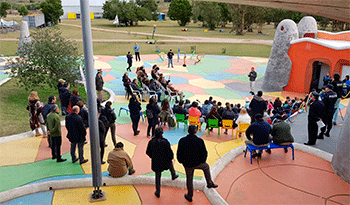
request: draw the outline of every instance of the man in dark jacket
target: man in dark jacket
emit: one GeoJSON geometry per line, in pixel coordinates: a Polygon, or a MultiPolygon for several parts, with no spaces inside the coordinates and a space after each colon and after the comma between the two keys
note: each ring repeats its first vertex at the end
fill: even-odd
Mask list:
{"type": "MultiPolygon", "coordinates": [[[[268,145],[271,140],[272,139],[268,136],[271,132],[271,127],[268,123],[263,120],[263,116],[259,113],[258,113],[253,117],[255,118],[255,122],[250,125],[246,131],[247,140],[245,140],[245,144],[248,145],[250,144],[256,147],[263,147],[268,146],[268,145]],[[251,135],[253,135],[253,139],[252,140],[251,135]]],[[[255,156],[261,157],[262,151],[263,150],[259,150],[259,153],[253,152],[253,157],[257,157],[255,156]]]]}
{"type": "Polygon", "coordinates": [[[330,131],[332,128],[332,121],[335,110],[335,108],[334,110],[335,104],[338,98],[336,93],[333,90],[333,85],[329,84],[328,84],[325,89],[325,93],[322,95],[324,96],[322,100],[323,104],[324,102],[325,110],[325,114],[324,123],[326,126],[322,128],[321,127],[321,132],[318,137],[318,139],[322,139],[324,138],[323,135],[327,136],[328,138],[330,135],[330,131]]]}
{"type": "Polygon", "coordinates": [[[57,105],[55,104],[53,104],[52,109],[53,109],[51,113],[48,114],[47,119],[47,123],[48,133],[51,139],[51,143],[52,143],[51,147],[52,151],[52,159],[57,159],[57,163],[66,161],[66,159],[62,159],[61,156],[61,146],[62,142],[61,131],[61,126],[59,116],[58,114],[59,110],[57,105]]]}
{"type": "Polygon", "coordinates": [[[251,71],[248,75],[250,83],[250,93],[254,95],[255,83],[255,79],[256,81],[257,74],[254,70],[254,67],[251,67],[251,71]]]}
{"type": "Polygon", "coordinates": [[[69,103],[70,98],[71,96],[71,92],[69,91],[70,85],[71,84],[64,84],[64,86],[59,88],[60,93],[59,96],[61,102],[61,106],[62,116],[67,115],[68,115],[67,110],[69,103]]]}
{"type": "MultiPolygon", "coordinates": [[[[277,116],[276,119],[275,123],[272,128],[271,133],[271,134],[273,138],[273,143],[277,145],[289,145],[293,143],[294,141],[294,139],[291,133],[291,128],[289,124],[283,120],[281,116],[277,116]]],[[[266,152],[271,153],[271,151],[269,148],[266,152]]],[[[285,152],[289,151],[287,149],[287,148],[285,148],[285,152]]]]}
{"type": "Polygon", "coordinates": [[[131,53],[129,51],[127,55],[126,55],[128,66],[129,67],[125,69],[130,72],[131,72],[132,62],[133,57],[131,53]]]}
{"type": "Polygon", "coordinates": [[[267,105],[266,101],[262,98],[263,93],[262,91],[258,91],[257,95],[254,96],[249,105],[250,110],[250,114],[252,118],[252,122],[254,122],[255,121],[254,116],[258,113],[262,115],[262,116],[264,115],[264,111],[267,109],[267,105]]]}
{"type": "Polygon", "coordinates": [[[109,101],[105,104],[105,108],[101,110],[103,111],[100,113],[106,117],[108,122],[105,127],[106,131],[105,129],[104,141],[106,141],[106,137],[109,129],[111,130],[111,135],[114,146],[117,144],[115,134],[116,130],[115,121],[117,119],[116,115],[114,111],[115,110],[111,108],[112,103],[113,102],[109,101]]]}
{"type": "Polygon", "coordinates": [[[98,92],[98,97],[101,101],[102,103],[103,101],[103,86],[104,82],[102,76],[102,71],[103,70],[99,69],[95,78],[96,88],[96,89],[98,92]]]}
{"type": "Polygon", "coordinates": [[[325,111],[324,104],[323,102],[318,100],[319,94],[315,92],[313,92],[312,95],[312,103],[310,106],[308,117],[308,142],[303,144],[308,145],[315,145],[317,138],[318,130],[318,126],[317,122],[323,119],[324,119],[324,115],[325,111]]]}
{"type": "Polygon", "coordinates": [[[179,177],[178,176],[175,171],[173,165],[172,161],[174,157],[173,154],[169,141],[163,137],[163,130],[161,127],[157,127],[155,131],[155,137],[150,140],[147,147],[146,154],[152,159],[151,162],[151,168],[156,174],[155,182],[156,186],[156,190],[155,194],[158,198],[160,197],[161,177],[161,173],[165,170],[170,170],[172,178],[172,180],[174,180],[179,177]]]}
{"type": "Polygon", "coordinates": [[[184,114],[185,116],[185,118],[187,118],[187,114],[188,114],[186,110],[183,106],[184,105],[184,101],[182,100],[181,99],[178,106],[175,106],[174,104],[173,112],[176,114],[184,114]]]}
{"type": "Polygon", "coordinates": [[[80,164],[86,163],[89,159],[84,159],[83,154],[84,153],[83,149],[84,143],[86,139],[86,130],[82,119],[78,114],[80,110],[79,106],[73,106],[72,110],[73,112],[67,116],[66,117],[65,121],[66,127],[68,132],[67,137],[71,143],[71,147],[70,152],[72,159],[72,163],[74,163],[79,160],[78,159],[77,160],[75,153],[76,147],[78,144],[78,147],[79,159],[80,164]]]}
{"type": "Polygon", "coordinates": [[[213,182],[211,178],[209,165],[206,163],[207,157],[207,151],[203,139],[199,138],[195,135],[197,132],[197,125],[190,125],[188,129],[189,134],[185,137],[181,138],[178,144],[177,157],[178,161],[184,166],[186,173],[186,182],[188,193],[184,195],[187,201],[192,202],[193,192],[193,174],[195,169],[199,169],[203,170],[206,180],[207,184],[207,188],[215,188],[219,187],[213,182]]]}

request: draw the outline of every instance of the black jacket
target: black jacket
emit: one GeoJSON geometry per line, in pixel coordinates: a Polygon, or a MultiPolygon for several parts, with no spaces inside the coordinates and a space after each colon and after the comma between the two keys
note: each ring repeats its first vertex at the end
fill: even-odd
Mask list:
{"type": "Polygon", "coordinates": [[[132,96],[129,101],[129,105],[128,105],[130,113],[131,118],[132,117],[135,117],[140,116],[141,106],[140,102],[137,100],[135,96],[132,96]]]}
{"type": "Polygon", "coordinates": [[[114,111],[114,109],[110,109],[109,107],[104,107],[106,108],[102,109],[101,114],[105,116],[107,119],[109,124],[111,124],[115,123],[116,118],[117,119],[116,115],[114,111]]]}
{"type": "Polygon", "coordinates": [[[325,107],[323,102],[318,100],[317,100],[311,104],[310,107],[308,116],[308,120],[311,121],[317,121],[321,119],[324,120],[325,114],[325,107]]]}
{"type": "Polygon", "coordinates": [[[65,121],[67,130],[68,131],[67,138],[68,138],[70,142],[76,143],[83,142],[86,140],[85,135],[86,137],[86,132],[84,124],[82,119],[79,115],[75,113],[72,113],[67,116],[66,117],[65,121]]]}
{"type": "Polygon", "coordinates": [[[337,93],[337,97],[340,98],[342,97],[343,87],[343,82],[338,80],[339,81],[334,81],[331,83],[333,86],[333,91],[337,93]]]}
{"type": "Polygon", "coordinates": [[[48,102],[49,103],[45,104],[42,110],[42,116],[43,116],[45,123],[47,120],[47,116],[53,109],[54,103],[48,102]]]}
{"type": "Polygon", "coordinates": [[[70,91],[66,88],[64,87],[62,87],[59,89],[60,91],[59,97],[61,102],[61,106],[66,107],[68,107],[71,95],[70,91]]]}
{"type": "Polygon", "coordinates": [[[88,112],[85,108],[81,107],[80,106],[80,111],[78,115],[82,118],[83,122],[85,127],[89,127],[88,116],[88,112]]]}
{"type": "Polygon", "coordinates": [[[152,159],[151,162],[151,169],[155,172],[161,172],[165,170],[169,169],[170,166],[172,162],[171,160],[174,158],[173,152],[171,148],[170,144],[168,140],[162,137],[163,138],[158,139],[156,138],[152,138],[149,142],[147,147],[146,154],[152,159]]]}
{"type": "Polygon", "coordinates": [[[158,105],[153,103],[154,104],[147,104],[146,109],[151,110],[153,115],[153,118],[148,118],[147,121],[148,119],[148,124],[152,126],[159,124],[159,117],[160,109],[158,105]]]}
{"type": "Polygon", "coordinates": [[[251,71],[248,75],[250,81],[255,81],[256,77],[257,77],[257,73],[255,71],[251,71]]]}
{"type": "Polygon", "coordinates": [[[96,75],[95,79],[96,87],[97,92],[98,91],[102,91],[103,90],[103,86],[104,82],[102,76],[100,76],[96,75]]]}
{"type": "Polygon", "coordinates": [[[185,137],[181,138],[178,144],[177,157],[178,161],[183,164],[184,167],[194,167],[206,162],[207,156],[207,152],[203,139],[199,138],[195,135],[190,135],[190,134],[185,137]]]}
{"type": "Polygon", "coordinates": [[[78,95],[72,95],[70,99],[71,107],[72,107],[76,105],[77,105],[78,101],[83,101],[81,97],[78,95]]]}
{"type": "Polygon", "coordinates": [[[271,126],[266,122],[262,120],[261,121],[257,121],[251,124],[246,131],[246,133],[247,139],[251,140],[251,136],[249,135],[253,134],[253,143],[257,145],[260,145],[269,143],[270,140],[269,135],[271,132],[271,126]]]}
{"type": "Polygon", "coordinates": [[[251,116],[253,116],[258,113],[262,114],[263,115],[265,110],[267,109],[267,105],[266,101],[261,97],[255,96],[254,97],[251,101],[249,105],[249,107],[251,110],[251,116]]]}
{"type": "Polygon", "coordinates": [[[330,92],[325,92],[324,96],[322,100],[322,103],[323,101],[325,107],[325,111],[329,113],[334,112],[335,109],[334,106],[338,98],[336,93],[333,91],[328,91],[330,92]]]}

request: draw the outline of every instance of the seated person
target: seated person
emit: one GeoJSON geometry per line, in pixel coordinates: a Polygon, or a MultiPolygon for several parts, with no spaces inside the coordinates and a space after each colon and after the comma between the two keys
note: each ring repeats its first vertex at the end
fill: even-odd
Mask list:
{"type": "Polygon", "coordinates": [[[133,165],[130,157],[129,156],[123,149],[124,146],[122,142],[118,142],[113,150],[109,153],[107,162],[109,163],[108,172],[109,170],[109,175],[116,178],[125,176],[127,173],[131,175],[136,172],[133,168],[133,165]]]}
{"type": "Polygon", "coordinates": [[[182,100],[181,99],[177,107],[174,106],[173,111],[175,114],[183,114],[185,115],[185,119],[187,119],[187,114],[188,114],[185,108],[184,107],[184,101],[182,100]]]}
{"type": "Polygon", "coordinates": [[[250,124],[251,122],[251,118],[248,113],[246,108],[242,108],[238,117],[236,121],[237,124],[243,124],[241,123],[250,124]]]}
{"type": "Polygon", "coordinates": [[[152,79],[156,80],[160,77],[158,75],[159,67],[157,65],[154,65],[152,68],[151,73],[152,79]]]}
{"type": "MultiPolygon", "coordinates": [[[[245,144],[248,145],[252,145],[256,147],[263,147],[268,146],[268,145],[271,140],[269,135],[271,132],[271,128],[269,124],[262,119],[263,118],[262,114],[258,113],[254,115],[255,121],[255,122],[250,125],[246,131],[246,134],[247,140],[245,140],[245,144]],[[253,135],[253,138],[250,136],[253,135]]],[[[253,151],[252,155],[254,158],[258,156],[260,158],[261,158],[262,150],[259,150],[259,152],[257,155],[256,151],[253,151]]]]}
{"type": "Polygon", "coordinates": [[[155,79],[151,79],[150,81],[147,79],[145,84],[148,86],[148,87],[150,91],[154,91],[158,96],[158,101],[162,101],[159,99],[161,98],[161,94],[162,94],[158,87],[157,86],[154,80],[155,79]],[[147,85],[147,82],[149,81],[149,84],[147,85]]]}
{"type": "Polygon", "coordinates": [[[225,109],[226,108],[222,107],[222,103],[219,101],[217,105],[217,109],[220,116],[222,116],[222,115],[225,110],[225,109]]]}
{"type": "MultiPolygon", "coordinates": [[[[208,119],[216,119],[218,120],[218,124],[220,127],[222,123],[222,119],[221,117],[218,113],[216,107],[212,106],[210,111],[208,115],[207,114],[206,122],[208,122],[208,119]]],[[[208,123],[206,123],[206,128],[208,128],[208,123]]],[[[211,131],[214,129],[212,128],[208,129],[211,131]]]]}
{"type": "MultiPolygon", "coordinates": [[[[275,123],[272,128],[271,133],[273,141],[274,144],[279,145],[289,145],[293,143],[294,141],[294,139],[292,135],[291,134],[291,128],[289,124],[283,121],[281,116],[277,116],[276,119],[275,123]]],[[[271,150],[269,149],[265,151],[271,154],[271,150]]],[[[288,151],[286,147],[285,150],[286,153],[288,151]]]]}
{"type": "Polygon", "coordinates": [[[180,95],[180,100],[182,100],[185,96],[182,90],[175,89],[172,83],[168,82],[170,83],[166,86],[173,92],[175,92],[179,97],[180,95]]]}
{"type": "Polygon", "coordinates": [[[198,107],[198,103],[197,101],[193,101],[190,109],[189,110],[189,116],[199,117],[198,118],[198,123],[202,123],[204,122],[204,118],[201,118],[202,115],[200,110],[196,107],[198,107]]]}
{"type": "MultiPolygon", "coordinates": [[[[345,79],[343,81],[343,95],[346,96],[350,91],[350,84],[349,75],[346,75],[345,79]]],[[[348,95],[347,97],[349,97],[348,95]]]]}
{"type": "Polygon", "coordinates": [[[168,84],[170,83],[170,77],[169,75],[169,80],[167,81],[162,73],[159,74],[158,82],[162,84],[161,85],[165,88],[163,89],[166,89],[168,84]]]}
{"type": "Polygon", "coordinates": [[[187,113],[188,113],[189,110],[191,106],[191,103],[189,99],[186,99],[184,105],[184,107],[187,113]]]}
{"type": "Polygon", "coordinates": [[[205,100],[204,103],[204,105],[202,105],[202,113],[203,117],[207,117],[207,116],[209,113],[212,107],[212,104],[209,104],[209,100],[205,100]]]}

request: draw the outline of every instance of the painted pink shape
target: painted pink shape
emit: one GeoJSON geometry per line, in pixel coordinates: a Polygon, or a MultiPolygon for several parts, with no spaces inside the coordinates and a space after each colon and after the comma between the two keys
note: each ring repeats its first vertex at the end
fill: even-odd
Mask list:
{"type": "Polygon", "coordinates": [[[228,80],[216,81],[224,84],[235,83],[239,83],[248,84],[248,82],[244,82],[230,79],[228,80]]]}
{"type": "Polygon", "coordinates": [[[97,58],[98,56],[98,61],[106,62],[107,63],[115,58],[115,56],[108,56],[96,55],[97,58]]]}
{"type": "Polygon", "coordinates": [[[179,84],[175,85],[176,89],[178,89],[192,93],[196,95],[209,95],[203,90],[205,89],[189,84],[185,83],[187,84],[179,84]]]}
{"type": "Polygon", "coordinates": [[[104,82],[108,82],[117,79],[115,77],[110,74],[108,74],[103,77],[104,82]]]}
{"type": "Polygon", "coordinates": [[[198,75],[185,73],[172,73],[171,76],[181,77],[186,79],[188,80],[190,80],[202,78],[204,77],[198,75]]]}
{"type": "Polygon", "coordinates": [[[247,74],[247,76],[251,69],[251,67],[257,68],[257,66],[254,62],[244,59],[230,59],[232,60],[228,60],[231,64],[230,68],[223,71],[239,74],[242,75],[247,74]]]}

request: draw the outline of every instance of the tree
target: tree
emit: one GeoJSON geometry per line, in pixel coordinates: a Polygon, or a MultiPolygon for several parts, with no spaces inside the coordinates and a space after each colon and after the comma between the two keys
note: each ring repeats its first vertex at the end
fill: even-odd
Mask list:
{"type": "Polygon", "coordinates": [[[78,47],[76,43],[61,36],[61,33],[57,27],[48,27],[43,29],[35,30],[31,35],[31,42],[23,44],[23,46],[19,50],[17,58],[8,60],[8,64],[11,68],[11,77],[19,79],[19,86],[23,87],[27,90],[42,86],[43,84],[47,84],[51,87],[56,86],[58,79],[62,78],[66,79],[69,83],[74,84],[76,79],[80,79],[80,73],[78,67],[81,56],[78,51],[78,47]]]}
{"type": "Polygon", "coordinates": [[[110,20],[114,20],[116,15],[117,15],[119,20],[119,24],[124,23],[126,27],[127,26],[133,26],[135,22],[139,21],[152,20],[156,20],[158,5],[153,1],[155,0],[137,0],[136,3],[133,1],[128,1],[130,2],[123,1],[113,0],[111,1],[106,1],[102,7],[103,11],[103,17],[108,19],[110,20]]]}
{"type": "Polygon", "coordinates": [[[46,0],[46,1],[41,3],[40,6],[42,12],[45,16],[45,20],[46,24],[50,22],[55,25],[56,24],[58,23],[60,16],[64,15],[63,14],[63,10],[62,7],[61,0],[46,0]]]}
{"type": "Polygon", "coordinates": [[[221,21],[221,9],[217,2],[203,2],[203,7],[202,14],[205,24],[210,30],[214,30],[221,21]]]}
{"type": "Polygon", "coordinates": [[[9,3],[5,2],[1,2],[0,7],[0,17],[6,17],[7,15],[7,11],[5,11],[11,8],[11,5],[9,3]]]}
{"type": "Polygon", "coordinates": [[[192,15],[192,7],[189,1],[187,0],[175,0],[170,3],[170,4],[168,12],[168,15],[171,20],[177,20],[180,26],[184,26],[189,22],[192,15]]]}
{"type": "Polygon", "coordinates": [[[28,15],[29,12],[28,11],[27,7],[24,5],[22,5],[18,10],[18,11],[21,16],[25,16],[28,15]]]}

